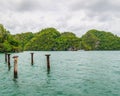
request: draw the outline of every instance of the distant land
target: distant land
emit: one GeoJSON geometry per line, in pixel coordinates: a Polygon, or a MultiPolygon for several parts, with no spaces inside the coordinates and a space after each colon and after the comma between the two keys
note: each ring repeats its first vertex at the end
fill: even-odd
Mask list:
{"type": "Polygon", "coordinates": [[[120,50],[120,37],[111,33],[111,32],[100,31],[96,29],[93,29],[88,31],[83,35],[81,37],[77,37],[73,32],[64,32],[62,33],[57,30],[57,29],[50,27],[52,28],[47,28],[43,29],[40,31],[35,33],[29,32],[27,32],[19,34],[12,35],[8,30],[7,31],[1,23],[0,26],[0,51],[1,53],[6,52],[13,52],[30,51],[70,51],[85,50],[89,51],[90,50],[120,50]]]}

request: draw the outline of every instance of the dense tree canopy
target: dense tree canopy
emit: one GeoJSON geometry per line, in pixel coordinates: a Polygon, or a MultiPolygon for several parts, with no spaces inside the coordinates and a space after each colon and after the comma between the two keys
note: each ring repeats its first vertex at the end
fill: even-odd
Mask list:
{"type": "Polygon", "coordinates": [[[58,29],[52,28],[47,28],[43,29],[40,31],[36,33],[29,32],[13,35],[9,34],[11,33],[5,29],[3,25],[0,24],[0,52],[17,52],[26,50],[41,51],[66,51],[71,50],[69,51],[82,50],[80,49],[85,50],[120,50],[120,37],[119,37],[115,35],[110,32],[101,31],[93,29],[94,30],[90,30],[80,38],[75,35],[74,33],[70,32],[64,32],[62,33],[57,30],[58,29]]]}
{"type": "Polygon", "coordinates": [[[20,47],[21,45],[21,47],[23,51],[25,46],[34,36],[35,35],[31,32],[25,32],[27,33],[23,33],[14,35],[14,37],[18,42],[19,40],[20,47]]]}
{"type": "Polygon", "coordinates": [[[61,34],[61,36],[56,39],[56,44],[55,47],[56,45],[56,50],[76,50],[80,49],[80,38],[76,37],[76,35],[71,32],[65,32],[61,34]]]}
{"type": "Polygon", "coordinates": [[[86,34],[82,36],[82,44],[84,49],[87,50],[120,50],[120,37],[117,36],[112,34],[113,33],[103,31],[93,30],[89,30],[86,34]]]}
{"type": "Polygon", "coordinates": [[[38,33],[35,37],[31,39],[29,43],[26,44],[25,49],[26,50],[41,50],[48,51],[48,50],[52,51],[50,50],[54,51],[57,50],[55,51],[60,50],[75,50],[79,49],[80,45],[80,41],[79,41],[80,39],[75,36],[76,35],[71,32],[65,32],[61,34],[54,28],[46,28],[48,29],[44,29],[39,32],[38,33]]]}
{"type": "Polygon", "coordinates": [[[35,37],[31,39],[29,43],[26,44],[25,49],[26,50],[46,50],[44,51],[50,50],[54,50],[54,46],[56,42],[56,38],[60,36],[60,33],[54,28],[46,28],[48,29],[44,29],[39,32],[38,33],[35,37]]]}
{"type": "Polygon", "coordinates": [[[10,32],[6,30],[3,26],[3,25],[0,24],[0,52],[17,52],[21,50],[21,47],[19,46],[19,42],[16,40],[15,39],[10,33],[10,32]]]}

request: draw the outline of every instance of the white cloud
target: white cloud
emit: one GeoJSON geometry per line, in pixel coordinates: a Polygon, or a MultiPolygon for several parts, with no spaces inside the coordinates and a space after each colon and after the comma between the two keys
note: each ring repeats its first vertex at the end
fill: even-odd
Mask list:
{"type": "Polygon", "coordinates": [[[36,32],[42,29],[43,28],[50,27],[54,27],[61,31],[69,31],[73,32],[79,36],[80,34],[80,36],[90,29],[95,29],[109,31],[113,32],[115,34],[120,35],[120,31],[119,27],[120,23],[120,12],[119,14],[120,8],[120,1],[118,0],[108,0],[62,0],[0,0],[0,23],[1,23],[12,33],[19,33],[29,31],[36,32]]]}

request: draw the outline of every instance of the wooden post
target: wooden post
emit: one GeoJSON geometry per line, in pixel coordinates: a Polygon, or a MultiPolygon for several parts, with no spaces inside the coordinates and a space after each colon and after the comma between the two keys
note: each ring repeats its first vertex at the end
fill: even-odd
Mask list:
{"type": "Polygon", "coordinates": [[[10,70],[10,55],[12,54],[7,54],[8,56],[8,70],[10,70]]]}
{"type": "Polygon", "coordinates": [[[18,78],[18,63],[17,65],[18,60],[18,56],[13,56],[14,60],[14,79],[18,78]]]}
{"type": "Polygon", "coordinates": [[[31,53],[31,64],[33,65],[34,62],[33,57],[34,53],[31,53]]]}
{"type": "Polygon", "coordinates": [[[47,69],[49,72],[50,68],[50,62],[49,58],[50,54],[47,54],[45,55],[47,59],[47,69]]]}
{"type": "Polygon", "coordinates": [[[5,62],[7,62],[7,53],[5,53],[5,62]]]}

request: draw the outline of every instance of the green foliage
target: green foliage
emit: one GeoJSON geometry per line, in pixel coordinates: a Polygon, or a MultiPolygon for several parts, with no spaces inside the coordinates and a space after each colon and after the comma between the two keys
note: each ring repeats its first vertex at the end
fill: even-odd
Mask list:
{"type": "Polygon", "coordinates": [[[88,50],[93,50],[97,48],[97,43],[99,42],[99,38],[98,38],[93,34],[94,30],[92,30],[88,31],[85,35],[82,36],[82,45],[83,49],[88,50]]]}
{"type": "Polygon", "coordinates": [[[35,37],[31,39],[29,43],[26,44],[25,49],[26,50],[54,50],[54,46],[56,42],[56,40],[55,42],[56,38],[60,36],[60,34],[56,29],[52,28],[46,28],[48,29],[44,29],[39,32],[35,37]]]}
{"type": "Polygon", "coordinates": [[[0,43],[3,43],[5,39],[6,40],[7,40],[9,35],[11,34],[7,31],[6,30],[3,26],[4,25],[0,24],[0,43]]]}
{"type": "Polygon", "coordinates": [[[6,40],[5,41],[3,44],[3,51],[5,51],[10,52],[12,49],[12,47],[10,43],[6,40]]]}
{"type": "Polygon", "coordinates": [[[120,50],[120,38],[117,36],[116,36],[109,32],[95,30],[91,30],[89,31],[84,35],[82,37],[82,45],[85,50],[120,50]]]}
{"type": "Polygon", "coordinates": [[[46,50],[44,51],[53,50],[76,50],[80,48],[80,39],[75,36],[76,35],[71,32],[65,32],[61,34],[54,28],[47,28],[45,29],[44,29],[39,32],[38,33],[35,37],[31,39],[29,43],[26,44],[25,49],[26,50],[46,50]]]}
{"type": "Polygon", "coordinates": [[[61,36],[56,39],[56,45],[55,46],[56,50],[76,50],[80,49],[80,40],[77,36],[76,38],[76,35],[70,32],[65,32],[61,34],[61,36]]]}
{"type": "Polygon", "coordinates": [[[101,31],[93,29],[94,30],[90,30],[80,38],[78,38],[75,34],[71,32],[67,32],[61,33],[54,28],[49,28],[43,29],[40,31],[36,33],[29,32],[13,35],[9,34],[11,33],[5,29],[3,25],[0,24],[0,52],[18,52],[24,50],[42,51],[64,51],[71,50],[71,51],[83,49],[84,50],[120,50],[120,37],[117,36],[109,32],[101,31]]]}
{"type": "Polygon", "coordinates": [[[19,40],[20,47],[21,45],[21,47],[23,51],[25,46],[34,36],[35,35],[31,32],[25,32],[27,33],[23,33],[14,35],[14,37],[18,42],[19,40]]]}
{"type": "Polygon", "coordinates": [[[20,51],[21,47],[20,49],[19,42],[18,41],[14,39],[14,37],[8,32],[10,31],[5,31],[7,30],[3,27],[4,26],[0,24],[0,52],[16,52],[20,51]]]}

